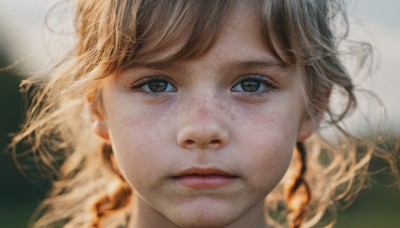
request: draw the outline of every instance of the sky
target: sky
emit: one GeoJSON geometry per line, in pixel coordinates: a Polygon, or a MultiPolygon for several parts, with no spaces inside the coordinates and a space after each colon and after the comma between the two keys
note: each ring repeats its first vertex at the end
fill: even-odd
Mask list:
{"type": "MultiPolygon", "coordinates": [[[[347,0],[351,25],[351,37],[367,41],[374,45],[375,51],[372,77],[363,77],[355,82],[358,88],[373,90],[385,105],[384,109],[369,96],[362,92],[356,93],[360,101],[361,110],[353,115],[349,120],[349,124],[357,127],[353,129],[359,129],[365,126],[365,121],[369,122],[370,129],[383,126],[399,133],[400,129],[400,74],[399,68],[400,36],[400,0],[347,0]],[[383,114],[385,122],[379,123],[383,114]]],[[[0,0],[0,41],[6,45],[8,53],[13,61],[24,59],[21,71],[26,72],[40,72],[48,62],[49,56],[53,57],[62,50],[51,51],[43,46],[50,38],[44,31],[44,19],[47,11],[54,1],[50,0],[0,0]]]]}

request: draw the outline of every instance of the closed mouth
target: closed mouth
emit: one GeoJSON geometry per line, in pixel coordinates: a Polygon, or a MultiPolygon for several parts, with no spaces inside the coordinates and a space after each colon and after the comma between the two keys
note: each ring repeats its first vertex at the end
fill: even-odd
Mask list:
{"type": "Polygon", "coordinates": [[[178,173],[177,175],[173,176],[173,178],[179,178],[185,176],[217,176],[234,177],[238,177],[234,175],[220,169],[216,168],[189,168],[191,169],[184,170],[178,173]]]}
{"type": "Polygon", "coordinates": [[[212,168],[192,168],[183,171],[172,177],[173,180],[182,185],[188,187],[192,189],[204,189],[217,188],[222,187],[231,183],[239,177],[229,173],[220,169],[212,168]]]}

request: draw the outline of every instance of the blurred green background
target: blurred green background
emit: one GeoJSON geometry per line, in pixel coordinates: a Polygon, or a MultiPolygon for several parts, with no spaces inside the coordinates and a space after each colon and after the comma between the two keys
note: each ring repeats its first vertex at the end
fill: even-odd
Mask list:
{"type": "MultiPolygon", "coordinates": [[[[4,148],[0,158],[0,227],[14,228],[25,227],[30,216],[38,204],[43,198],[47,190],[47,186],[46,182],[31,182],[19,173],[11,157],[6,152],[5,147],[10,141],[10,133],[16,132],[21,120],[21,115],[23,108],[22,98],[19,92],[18,86],[22,78],[11,72],[5,73],[0,73],[0,148],[4,148]]],[[[343,228],[347,227],[380,228],[392,228],[400,227],[400,191],[393,187],[375,184],[374,187],[363,190],[353,205],[345,210],[339,212],[337,227],[343,228]]],[[[3,50],[0,46],[0,53],[4,54],[0,58],[0,67],[9,64],[3,50]]],[[[380,164],[372,164],[376,166],[380,164]]]]}

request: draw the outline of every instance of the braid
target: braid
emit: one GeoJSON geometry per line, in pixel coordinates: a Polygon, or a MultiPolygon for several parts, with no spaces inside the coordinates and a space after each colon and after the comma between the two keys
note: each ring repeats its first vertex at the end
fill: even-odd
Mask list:
{"type": "Polygon", "coordinates": [[[296,145],[298,154],[300,157],[300,168],[296,175],[295,174],[294,180],[290,185],[289,183],[287,194],[286,192],[286,197],[290,211],[291,211],[290,216],[291,216],[290,221],[290,228],[296,228],[300,227],[305,217],[306,213],[306,207],[310,200],[311,196],[309,187],[304,177],[307,169],[306,156],[306,152],[303,143],[298,142],[296,145]]]}
{"type": "Polygon", "coordinates": [[[113,153],[112,148],[109,144],[103,144],[100,150],[103,160],[106,166],[118,177],[120,181],[120,185],[114,192],[110,194],[106,193],[98,199],[97,199],[92,208],[94,218],[92,222],[90,227],[101,227],[102,220],[109,215],[117,212],[127,206],[130,202],[132,194],[132,190],[131,188],[119,171],[117,167],[113,153]]]}

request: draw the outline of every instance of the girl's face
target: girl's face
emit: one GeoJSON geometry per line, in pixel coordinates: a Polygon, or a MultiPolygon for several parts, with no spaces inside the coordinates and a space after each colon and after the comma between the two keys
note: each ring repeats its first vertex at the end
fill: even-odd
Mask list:
{"type": "Polygon", "coordinates": [[[132,223],[138,227],[173,227],[177,225],[185,227],[217,227],[231,225],[235,227],[261,227],[265,225],[263,215],[263,200],[279,182],[289,166],[295,142],[303,140],[311,134],[313,129],[312,121],[305,118],[305,107],[297,76],[292,69],[286,67],[273,56],[263,43],[257,22],[251,12],[240,10],[228,23],[223,33],[209,52],[198,58],[179,61],[163,65],[157,68],[151,67],[136,68],[105,79],[103,89],[104,118],[97,116],[94,123],[97,132],[104,137],[108,135],[122,173],[137,193],[132,223]]]}

